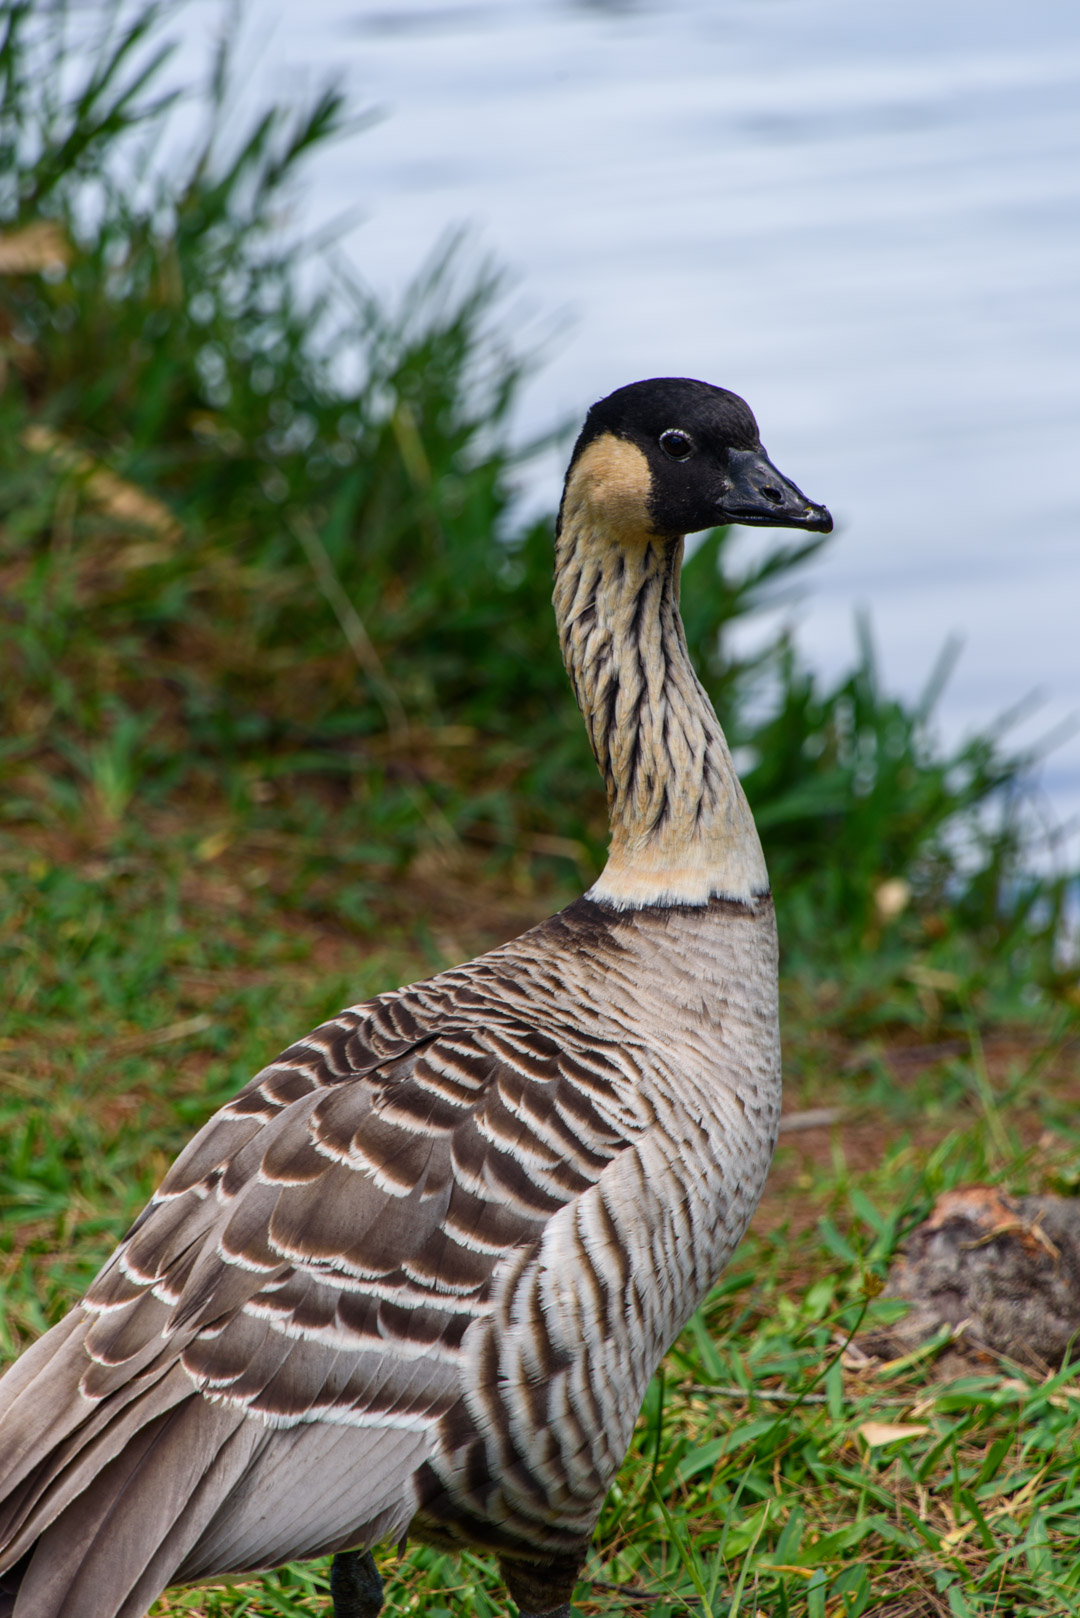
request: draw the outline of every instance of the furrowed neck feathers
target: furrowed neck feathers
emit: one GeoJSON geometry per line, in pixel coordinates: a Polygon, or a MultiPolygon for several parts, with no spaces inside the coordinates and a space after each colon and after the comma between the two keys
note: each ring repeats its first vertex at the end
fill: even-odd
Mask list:
{"type": "Polygon", "coordinates": [[[705,905],[713,896],[750,903],[769,891],[768,877],[757,833],[719,722],[691,664],[678,607],[683,540],[653,535],[647,521],[648,467],[643,454],[630,443],[605,435],[582,451],[567,480],[556,543],[554,605],[563,656],[607,791],[611,836],[607,865],[588,896],[621,909],[670,904],[705,905]]]}

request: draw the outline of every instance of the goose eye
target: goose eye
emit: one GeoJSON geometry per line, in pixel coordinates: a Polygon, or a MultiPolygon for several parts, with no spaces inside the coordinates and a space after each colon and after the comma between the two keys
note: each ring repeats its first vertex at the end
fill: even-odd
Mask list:
{"type": "Polygon", "coordinates": [[[693,454],[695,446],[688,434],[680,430],[671,429],[665,431],[660,435],[659,443],[669,457],[677,461],[685,461],[693,454]]]}

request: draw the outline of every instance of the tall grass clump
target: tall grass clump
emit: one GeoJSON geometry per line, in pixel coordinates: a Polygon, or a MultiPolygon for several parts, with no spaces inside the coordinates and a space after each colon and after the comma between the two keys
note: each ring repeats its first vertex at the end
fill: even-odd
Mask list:
{"type": "MultiPolygon", "coordinates": [[[[161,90],[173,9],[147,5],[74,14],[27,0],[4,0],[0,10],[0,644],[4,813],[10,837],[49,827],[117,844],[165,810],[204,816],[224,804],[239,823],[318,833],[320,862],[339,862],[338,913],[361,916],[350,895],[434,851],[444,860],[477,850],[551,883],[587,878],[602,856],[605,806],[558,656],[550,610],[551,522],[522,524],[515,505],[521,459],[507,426],[527,367],[505,340],[499,275],[473,265],[459,243],[439,251],[393,310],[376,300],[331,249],[287,224],[304,168],[353,125],[340,93],[328,88],[300,109],[271,107],[229,135],[230,67],[223,48],[203,97],[203,134],[185,154],[159,159],[176,98],[161,90]]],[[[931,704],[908,704],[883,692],[867,642],[851,675],[824,687],[782,637],[749,667],[724,656],[725,633],[810,560],[819,542],[775,548],[740,572],[720,529],[688,561],[684,599],[690,647],[732,737],[752,762],[745,776],[776,882],[791,969],[816,980],[873,951],[874,984],[858,973],[844,1016],[924,1015],[927,975],[1022,1010],[1015,986],[1057,995],[1073,982],[1060,956],[1066,881],[1031,875],[1023,799],[1031,762],[990,732],[949,751],[935,741],[931,704]]]]}

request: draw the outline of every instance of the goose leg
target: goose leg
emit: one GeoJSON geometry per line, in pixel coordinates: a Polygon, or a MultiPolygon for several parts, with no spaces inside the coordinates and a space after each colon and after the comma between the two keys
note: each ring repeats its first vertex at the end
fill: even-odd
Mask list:
{"type": "Polygon", "coordinates": [[[331,1568],[330,1587],[333,1609],[333,1618],[377,1618],[383,1603],[383,1584],[370,1551],[364,1552],[340,1552],[334,1556],[331,1568]]]}
{"type": "Polygon", "coordinates": [[[518,1607],[519,1618],[571,1618],[571,1597],[583,1564],[583,1556],[565,1556],[544,1564],[532,1564],[504,1559],[499,1564],[510,1597],[518,1607]]]}

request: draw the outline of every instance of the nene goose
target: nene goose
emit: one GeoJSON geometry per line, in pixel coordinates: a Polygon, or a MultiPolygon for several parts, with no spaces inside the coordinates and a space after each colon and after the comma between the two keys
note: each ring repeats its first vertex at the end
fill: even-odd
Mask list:
{"type": "Polygon", "coordinates": [[[383,1593],[369,1546],[410,1533],[444,1548],[481,1547],[498,1557],[508,1591],[523,1614],[565,1615],[604,1498],[658,1361],[723,1267],[755,1208],[773,1149],[780,1099],[775,923],[762,851],[719,724],[689,661],[677,604],[683,534],[727,521],[829,530],[832,520],[769,464],[750,408],[734,394],[697,381],[661,378],[622,388],[591,409],[570,461],[557,531],[554,602],[564,658],[608,792],[612,842],[601,879],[565,911],[475,961],[346,1010],[287,1050],[198,1132],[77,1308],[22,1356],[0,1385],[0,1612],[19,1618],[139,1618],[164,1587],[335,1553],[330,1585],[336,1618],[375,1618],[383,1593]]]}

